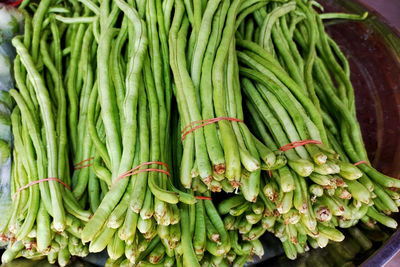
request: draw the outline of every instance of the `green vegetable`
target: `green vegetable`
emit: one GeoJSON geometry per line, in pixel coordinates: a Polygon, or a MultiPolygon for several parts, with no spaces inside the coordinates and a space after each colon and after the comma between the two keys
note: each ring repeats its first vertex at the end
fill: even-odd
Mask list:
{"type": "MultiPolygon", "coordinates": [[[[329,18],[361,19],[356,15],[318,12],[314,1],[269,1],[215,0],[209,1],[165,0],[42,1],[38,4],[25,0],[20,7],[25,16],[24,35],[12,39],[18,55],[13,63],[16,89],[0,95],[0,165],[7,165],[12,154],[10,194],[15,196],[5,220],[0,222],[0,239],[9,246],[3,256],[5,263],[19,256],[34,259],[45,256],[49,262],[65,266],[73,256],[85,257],[89,252],[99,252],[106,248],[110,257],[105,266],[243,266],[255,255],[262,257],[264,250],[259,238],[268,230],[280,239],[287,257],[293,259],[308,250],[308,244],[315,248],[328,246],[328,253],[340,255],[340,247],[329,246],[329,240],[340,242],[345,238],[340,228],[352,228],[359,220],[370,226],[376,221],[394,229],[398,224],[386,214],[398,211],[399,194],[389,189],[400,188],[400,181],[382,174],[367,164],[353,165],[367,157],[355,111],[354,91],[350,81],[350,68],[345,55],[325,30],[322,21],[329,18]],[[217,203],[222,190],[225,196],[217,203]]],[[[370,244],[355,230],[349,230],[351,236],[361,236],[361,242],[344,241],[352,256],[370,244]]],[[[8,193],[0,196],[0,203],[10,204],[8,193]]]]}

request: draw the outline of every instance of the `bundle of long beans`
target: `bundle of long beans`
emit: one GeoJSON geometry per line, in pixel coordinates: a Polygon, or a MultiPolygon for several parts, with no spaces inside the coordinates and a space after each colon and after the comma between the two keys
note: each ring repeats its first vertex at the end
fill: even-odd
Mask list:
{"type": "MultiPolygon", "coordinates": [[[[17,57],[14,62],[14,74],[18,90],[9,91],[17,104],[11,115],[14,143],[12,175],[12,187],[13,203],[8,221],[1,229],[3,239],[13,240],[3,257],[3,261],[7,262],[20,254],[28,258],[34,258],[44,255],[48,255],[49,262],[55,262],[58,257],[59,264],[66,264],[72,255],[84,256],[88,254],[88,248],[80,242],[80,233],[83,222],[87,222],[91,215],[91,211],[85,211],[69,189],[71,184],[67,144],[66,109],[66,94],[64,89],[62,69],[70,60],[62,57],[62,48],[60,44],[60,32],[66,31],[66,27],[59,27],[53,17],[44,21],[50,1],[43,1],[32,19],[29,14],[25,11],[25,35],[13,39],[13,44],[17,51],[17,57]],[[50,46],[47,40],[50,36],[52,40],[50,46]],[[44,178],[47,182],[39,182],[44,178]]],[[[72,43],[70,38],[66,43],[67,47],[72,43]]]]}
{"type": "Polygon", "coordinates": [[[386,215],[398,211],[400,182],[380,173],[369,165],[356,116],[348,63],[338,46],[325,32],[322,20],[333,18],[362,19],[354,15],[317,13],[314,1],[245,1],[239,0],[187,1],[182,0],[108,1],[73,0],[69,1],[43,0],[39,2],[24,0],[21,5],[25,18],[25,34],[12,40],[18,55],[13,65],[17,89],[10,92],[16,103],[11,117],[14,140],[12,179],[13,206],[7,224],[0,229],[2,239],[10,243],[1,260],[7,262],[19,256],[35,259],[47,256],[50,263],[68,264],[72,255],[81,256],[108,249],[108,265],[219,266],[242,266],[255,255],[261,257],[264,252],[259,237],[269,230],[280,238],[287,256],[292,259],[311,247],[325,247],[330,240],[338,242],[345,238],[337,228],[353,227],[359,220],[368,225],[378,222],[394,229],[398,224],[386,215]],[[229,194],[217,205],[218,194],[221,190],[229,194]]]}
{"type": "Polygon", "coordinates": [[[322,19],[333,17],[318,14],[314,9],[311,2],[294,1],[283,4],[272,4],[266,9],[257,10],[249,24],[254,24],[254,30],[244,31],[237,35],[238,55],[242,80],[242,88],[247,98],[246,104],[252,123],[259,137],[268,144],[273,139],[280,147],[290,142],[311,139],[321,141],[324,146],[309,144],[285,152],[295,187],[288,191],[288,181],[281,168],[277,172],[273,171],[263,190],[268,199],[275,204],[278,215],[275,221],[268,224],[267,229],[281,239],[287,256],[293,259],[306,248],[308,243],[322,247],[326,246],[328,240],[341,241],[345,236],[334,227],[346,228],[356,224],[360,220],[367,222],[375,220],[391,228],[396,228],[397,224],[392,218],[383,215],[398,211],[398,193],[389,189],[399,188],[399,181],[381,174],[370,166],[355,113],[354,98],[354,91],[351,85],[348,62],[336,44],[324,31],[322,19]],[[314,163],[313,171],[304,176],[290,165],[291,157],[299,157],[314,163]]]}

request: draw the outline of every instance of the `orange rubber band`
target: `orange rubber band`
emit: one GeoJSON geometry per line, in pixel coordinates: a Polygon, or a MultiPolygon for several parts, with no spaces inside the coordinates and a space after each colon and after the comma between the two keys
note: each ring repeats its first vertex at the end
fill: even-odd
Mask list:
{"type": "Polygon", "coordinates": [[[139,165],[128,171],[121,175],[122,176],[123,176],[131,172],[133,172],[143,166],[154,164],[162,165],[166,167],[167,168],[167,172],[169,172],[169,168],[167,164],[163,162],[157,161],[153,161],[149,162],[146,162],[139,165]]]}
{"type": "Polygon", "coordinates": [[[90,157],[90,158],[84,160],[80,162],[75,164],[74,166],[74,170],[82,169],[83,168],[92,166],[94,164],[91,164],[83,165],[82,164],[86,162],[94,159],[94,157],[90,157]],[[82,166],[80,166],[81,164],[82,166]]]}
{"type": "Polygon", "coordinates": [[[182,135],[181,140],[182,142],[188,134],[200,128],[219,121],[224,120],[239,122],[243,122],[244,121],[236,118],[224,117],[216,117],[218,118],[204,119],[206,120],[195,121],[186,126],[181,132],[182,135]],[[199,124],[200,122],[201,124],[194,127],[188,130],[186,130],[194,125],[199,124]]]}
{"type": "Polygon", "coordinates": [[[79,167],[74,168],[74,170],[77,170],[92,166],[94,165],[92,164],[86,164],[88,165],[84,165],[79,167]]]}
{"type": "Polygon", "coordinates": [[[291,149],[301,146],[303,146],[307,144],[322,144],[322,142],[315,140],[304,140],[300,141],[296,141],[283,146],[280,148],[278,149],[284,152],[291,149]]]}
{"type": "Polygon", "coordinates": [[[203,196],[195,196],[196,199],[203,200],[212,200],[212,198],[211,197],[203,196]]]}
{"type": "Polygon", "coordinates": [[[146,162],[139,165],[117,177],[114,183],[123,178],[134,175],[140,173],[144,172],[148,172],[153,171],[163,173],[170,177],[171,176],[168,165],[162,162],[157,161],[153,161],[151,162],[146,162]],[[154,168],[150,168],[146,169],[138,170],[140,167],[148,165],[152,165],[150,164],[156,164],[165,166],[167,170],[158,169],[154,168]]]}
{"type": "Polygon", "coordinates": [[[84,163],[85,162],[89,161],[94,159],[94,157],[90,157],[90,158],[84,160],[80,162],[75,164],[74,166],[78,166],[84,163]]]}
{"type": "Polygon", "coordinates": [[[361,164],[365,164],[370,165],[370,163],[368,161],[362,160],[360,161],[359,161],[355,163],[354,162],[354,166],[360,165],[361,164]]]}
{"type": "Polygon", "coordinates": [[[13,197],[14,201],[18,193],[36,184],[38,184],[42,182],[51,181],[56,181],[63,185],[65,187],[69,190],[71,191],[71,188],[65,183],[61,180],[57,178],[53,177],[49,177],[51,178],[40,179],[27,184],[27,185],[20,187],[15,193],[13,197]]]}

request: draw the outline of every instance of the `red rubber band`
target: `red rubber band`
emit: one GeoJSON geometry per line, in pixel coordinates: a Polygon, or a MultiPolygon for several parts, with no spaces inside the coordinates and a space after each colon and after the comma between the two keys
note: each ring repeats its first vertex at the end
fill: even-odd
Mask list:
{"type": "Polygon", "coordinates": [[[123,176],[131,172],[133,172],[143,166],[154,164],[162,165],[166,167],[169,174],[169,170],[170,172],[168,165],[166,163],[158,161],[152,161],[150,162],[146,162],[141,164],[126,172],[121,175],[122,176],[123,176]]]}
{"type": "Polygon", "coordinates": [[[354,166],[360,165],[361,164],[365,164],[370,165],[370,163],[368,161],[362,160],[360,161],[359,161],[355,163],[354,162],[354,166]]]}
{"type": "Polygon", "coordinates": [[[307,144],[322,144],[322,142],[315,140],[304,140],[300,141],[296,141],[283,146],[280,148],[278,149],[284,152],[291,149],[301,146],[303,146],[307,144]]]}
{"type": "Polygon", "coordinates": [[[74,170],[80,169],[91,166],[94,164],[89,164],[81,166],[79,166],[86,162],[94,159],[94,157],[90,157],[90,158],[84,160],[78,163],[74,164],[74,170]]]}
{"type": "Polygon", "coordinates": [[[272,171],[270,170],[268,170],[269,177],[272,178],[272,171]]]}
{"type": "Polygon", "coordinates": [[[182,137],[181,136],[181,141],[183,141],[188,134],[200,128],[205,126],[219,121],[224,120],[239,122],[243,122],[244,121],[236,118],[224,117],[216,117],[218,118],[214,118],[197,121],[193,122],[188,125],[181,131],[182,137]],[[186,131],[186,130],[194,125],[199,124],[199,123],[203,123],[201,124],[196,126],[186,131]]]}
{"type": "Polygon", "coordinates": [[[115,183],[119,180],[137,174],[144,172],[152,172],[150,171],[160,172],[165,174],[170,177],[171,176],[169,172],[161,169],[150,168],[148,169],[136,170],[136,171],[122,175],[116,178],[115,183]]]}
{"type": "Polygon", "coordinates": [[[80,165],[86,162],[94,159],[94,157],[90,157],[90,158],[84,160],[78,163],[74,164],[75,167],[80,165]]]}
{"type": "Polygon", "coordinates": [[[196,199],[203,200],[212,200],[212,198],[211,197],[203,196],[195,196],[196,199]]]}
{"type": "Polygon", "coordinates": [[[84,165],[79,167],[74,168],[74,170],[77,170],[92,166],[94,165],[92,164],[86,164],[88,165],[84,165]]]}
{"type": "Polygon", "coordinates": [[[51,178],[40,179],[27,184],[27,185],[20,187],[15,193],[13,197],[13,199],[15,199],[18,193],[36,184],[38,184],[42,182],[51,181],[56,181],[63,185],[65,187],[69,190],[71,191],[71,188],[65,183],[61,180],[57,178],[53,177],[49,177],[51,178]]]}
{"type": "Polygon", "coordinates": [[[90,164],[84,165],[81,164],[94,159],[94,157],[90,157],[90,158],[84,160],[80,162],[75,164],[74,166],[74,170],[78,170],[84,168],[92,166],[94,164],[90,164]],[[78,166],[80,165],[83,165],[82,166],[78,166]]]}
{"type": "Polygon", "coordinates": [[[162,162],[157,161],[154,161],[150,162],[146,162],[139,165],[117,177],[114,183],[123,178],[134,175],[140,173],[144,172],[148,172],[152,171],[159,172],[163,173],[170,177],[171,175],[169,172],[169,168],[167,164],[162,162]],[[156,164],[165,166],[168,169],[166,170],[158,169],[154,168],[150,168],[146,169],[138,170],[140,167],[148,165],[152,165],[150,164],[156,164]]]}

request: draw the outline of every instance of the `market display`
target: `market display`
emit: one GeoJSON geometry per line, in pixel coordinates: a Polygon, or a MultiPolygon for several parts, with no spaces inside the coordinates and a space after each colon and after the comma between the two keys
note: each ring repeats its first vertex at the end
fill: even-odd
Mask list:
{"type": "MultiPolygon", "coordinates": [[[[0,139],[1,158],[8,159],[12,152],[11,181],[12,207],[0,226],[0,240],[8,245],[2,257],[3,264],[18,257],[41,259],[64,266],[70,263],[73,256],[82,257],[105,250],[108,254],[107,266],[241,266],[265,253],[259,238],[268,231],[280,239],[287,257],[293,259],[310,248],[325,247],[330,242],[342,242],[345,237],[341,229],[348,228],[353,238],[363,235],[354,226],[360,222],[367,225],[378,223],[394,229],[398,223],[388,215],[398,211],[400,180],[379,173],[369,162],[356,115],[355,100],[348,61],[336,43],[325,31],[324,21],[332,19],[362,20],[367,16],[337,13],[324,13],[322,7],[315,1],[215,0],[206,1],[174,0],[73,0],[67,1],[47,0],[35,1],[23,0],[19,7],[24,17],[24,34],[12,39],[17,55],[12,65],[16,88],[9,91],[13,104],[4,103],[12,112],[3,119],[12,129],[14,147],[0,139]]],[[[2,90],[0,102],[10,97],[2,90]]],[[[364,238],[361,246],[370,247],[369,241],[364,238]]],[[[7,199],[1,205],[10,205],[7,199]]]]}

